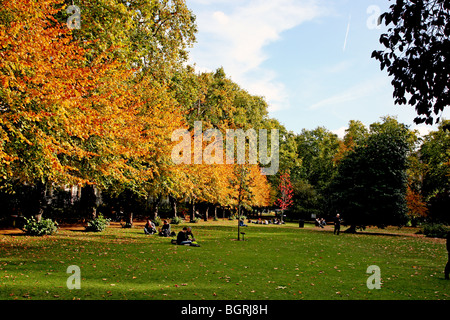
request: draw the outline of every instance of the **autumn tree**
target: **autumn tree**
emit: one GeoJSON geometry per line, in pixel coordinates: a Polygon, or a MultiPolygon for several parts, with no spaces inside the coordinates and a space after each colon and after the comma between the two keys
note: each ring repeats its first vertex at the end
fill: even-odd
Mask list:
{"type": "MultiPolygon", "coordinates": [[[[217,128],[223,132],[227,129],[268,127],[272,120],[267,118],[267,104],[262,97],[252,96],[227,77],[223,69],[210,73],[196,74],[191,67],[186,67],[187,49],[194,42],[196,29],[195,19],[183,0],[147,0],[136,2],[107,1],[103,0],[80,1],[75,4],[81,9],[81,28],[72,30],[65,24],[71,13],[65,11],[71,1],[55,0],[15,2],[4,0],[0,12],[0,138],[0,183],[12,191],[17,184],[36,185],[36,193],[44,196],[53,186],[74,185],[85,188],[83,195],[89,194],[89,210],[94,213],[97,193],[106,193],[111,203],[130,202],[123,207],[132,222],[134,208],[145,200],[169,197],[174,205],[179,201],[200,201],[217,206],[235,205],[235,189],[227,178],[233,176],[234,165],[174,165],[171,155],[175,142],[170,139],[174,130],[185,127],[191,129],[194,121],[203,121],[206,128],[217,128]]],[[[259,165],[251,165],[250,170],[254,183],[247,185],[252,195],[247,205],[267,206],[270,186],[265,176],[256,175],[259,165]]]]}
{"type": "Polygon", "coordinates": [[[157,215],[160,199],[168,195],[172,196],[181,175],[172,170],[170,158],[170,136],[172,131],[183,125],[179,116],[180,103],[173,99],[170,88],[172,75],[182,69],[187,57],[187,48],[194,42],[196,29],[195,20],[184,1],[143,1],[124,4],[120,1],[81,1],[78,5],[83,13],[82,29],[73,30],[74,38],[85,41],[92,39],[98,39],[87,43],[92,58],[101,54],[121,62],[124,68],[133,68],[134,75],[129,82],[130,90],[140,105],[132,116],[128,117],[130,121],[123,131],[121,139],[135,137],[135,141],[127,145],[127,149],[118,150],[128,165],[136,170],[134,174],[128,175],[126,180],[111,179],[103,186],[111,193],[120,198],[120,193],[132,193],[134,198],[138,199],[142,197],[154,200],[153,214],[157,215]],[[138,148],[139,152],[123,154],[134,148],[138,148]]]}
{"type": "Polygon", "coordinates": [[[283,218],[285,210],[292,206],[293,202],[293,187],[290,180],[290,176],[289,172],[285,172],[281,174],[279,188],[278,186],[279,198],[273,203],[281,209],[281,222],[283,222],[283,218]]]}
{"type": "Polygon", "coordinates": [[[251,194],[249,186],[249,181],[250,177],[249,172],[249,167],[242,165],[236,165],[234,168],[234,180],[230,179],[230,183],[235,187],[237,197],[236,199],[238,214],[237,213],[238,227],[238,231],[237,240],[240,240],[240,230],[241,210],[242,206],[248,206],[248,202],[251,201],[252,194],[251,194]]]}
{"type": "Polygon", "coordinates": [[[129,97],[127,87],[117,83],[115,79],[128,79],[131,71],[121,69],[119,64],[112,61],[104,61],[101,55],[90,61],[86,60],[87,51],[74,40],[69,29],[54,18],[60,10],[61,1],[3,1],[0,16],[1,29],[0,34],[0,85],[1,116],[0,120],[2,167],[2,185],[6,186],[21,183],[35,184],[39,181],[45,184],[57,183],[62,184],[80,184],[90,182],[93,177],[85,174],[83,164],[87,162],[93,164],[111,174],[120,167],[128,167],[120,160],[106,154],[113,154],[118,144],[109,145],[101,143],[122,129],[118,119],[135,105],[123,106],[129,97]],[[96,144],[105,151],[102,155],[91,147],[96,144]]]}
{"type": "Polygon", "coordinates": [[[413,226],[416,225],[417,220],[425,218],[428,214],[427,204],[420,193],[412,188],[409,184],[406,193],[406,199],[408,211],[407,212],[408,217],[410,218],[413,226]]]}
{"type": "Polygon", "coordinates": [[[163,168],[170,165],[170,133],[181,124],[182,117],[164,85],[159,84],[149,75],[137,72],[118,58],[114,60],[111,54],[116,48],[105,48],[104,53],[98,47],[88,48],[96,41],[77,40],[65,24],[55,18],[63,7],[61,1],[46,1],[39,3],[32,1],[17,3],[6,0],[2,8],[0,42],[2,46],[0,67],[1,99],[1,134],[4,139],[1,147],[3,183],[34,183],[39,180],[46,184],[92,184],[118,192],[125,189],[142,194],[147,186],[163,168]],[[23,28],[31,31],[23,34],[23,28]]]}

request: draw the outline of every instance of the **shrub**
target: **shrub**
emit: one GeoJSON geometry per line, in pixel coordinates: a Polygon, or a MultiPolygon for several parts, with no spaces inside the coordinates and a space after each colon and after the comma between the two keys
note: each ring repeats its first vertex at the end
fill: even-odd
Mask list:
{"type": "Polygon", "coordinates": [[[183,219],[177,216],[175,218],[174,216],[171,220],[171,224],[177,225],[183,222],[183,219]]]}
{"type": "Polygon", "coordinates": [[[427,224],[423,226],[423,233],[426,237],[445,238],[450,230],[449,228],[442,224],[427,224]]]}
{"type": "Polygon", "coordinates": [[[162,224],[162,221],[160,217],[158,216],[153,220],[153,224],[154,223],[156,227],[159,226],[163,225],[162,224]]]}
{"type": "Polygon", "coordinates": [[[107,226],[109,225],[110,219],[106,218],[104,218],[102,214],[98,214],[98,216],[94,219],[90,220],[87,224],[86,229],[86,231],[100,232],[106,229],[107,226]]]}
{"type": "Polygon", "coordinates": [[[58,227],[58,223],[53,221],[50,219],[43,219],[39,221],[37,221],[34,217],[30,219],[25,218],[25,222],[23,228],[23,229],[28,235],[37,236],[50,235],[56,232],[57,232],[58,227]]]}

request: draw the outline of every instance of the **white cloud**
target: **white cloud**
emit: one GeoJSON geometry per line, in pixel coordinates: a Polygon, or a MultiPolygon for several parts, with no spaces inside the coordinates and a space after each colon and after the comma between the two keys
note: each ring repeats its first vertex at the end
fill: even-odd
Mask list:
{"type": "MultiPolygon", "coordinates": [[[[436,131],[437,129],[436,127],[427,125],[415,125],[410,127],[411,130],[417,130],[420,137],[424,137],[432,131],[436,131]]],[[[335,134],[341,139],[345,138],[346,131],[348,128],[348,126],[344,126],[335,130],[331,130],[331,132],[335,134]]],[[[366,125],[367,129],[369,126],[366,125]]]]}
{"type": "Polygon", "coordinates": [[[354,86],[340,93],[324,99],[310,106],[309,109],[312,110],[330,106],[334,106],[348,102],[357,100],[366,97],[375,93],[381,88],[386,85],[386,80],[382,78],[380,78],[367,81],[362,83],[354,86]]]}
{"type": "Polygon", "coordinates": [[[434,131],[438,129],[434,126],[424,125],[413,125],[415,126],[411,126],[412,131],[413,130],[417,130],[420,136],[423,137],[430,133],[432,131],[434,131]]]}
{"type": "Polygon", "coordinates": [[[328,9],[318,6],[315,0],[276,0],[245,0],[227,2],[225,7],[223,1],[194,0],[194,2],[205,6],[198,6],[195,12],[199,32],[197,36],[198,42],[191,51],[191,63],[196,65],[198,70],[215,69],[221,66],[225,69],[226,74],[251,93],[264,96],[270,105],[269,111],[274,111],[288,107],[288,96],[284,84],[278,80],[275,72],[262,67],[263,62],[270,58],[264,51],[264,47],[282,39],[282,33],[303,23],[316,18],[325,14],[328,9]],[[211,10],[207,4],[215,4],[211,10]]]}
{"type": "Polygon", "coordinates": [[[335,134],[341,139],[343,139],[346,133],[346,130],[349,128],[344,126],[338,129],[330,131],[335,134]]]}

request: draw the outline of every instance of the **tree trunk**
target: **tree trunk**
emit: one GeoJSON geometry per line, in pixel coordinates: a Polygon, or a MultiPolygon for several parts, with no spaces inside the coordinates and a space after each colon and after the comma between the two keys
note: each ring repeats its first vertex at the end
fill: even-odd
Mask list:
{"type": "Polygon", "coordinates": [[[91,214],[91,219],[95,219],[97,216],[96,207],[92,207],[91,214]]]}
{"type": "Polygon", "coordinates": [[[206,208],[204,216],[204,221],[208,221],[208,215],[209,209],[209,205],[207,205],[206,208]]]}
{"type": "Polygon", "coordinates": [[[131,228],[132,224],[133,226],[133,212],[131,211],[129,211],[127,219],[127,222],[131,228]]]}
{"type": "Polygon", "coordinates": [[[159,212],[159,203],[156,203],[154,206],[153,216],[153,220],[156,220],[158,216],[159,212]]]}
{"type": "Polygon", "coordinates": [[[40,181],[38,181],[34,187],[34,191],[36,199],[36,206],[34,210],[38,211],[34,217],[36,221],[40,222],[42,218],[43,212],[44,214],[44,209],[47,205],[46,184],[40,181]]]}
{"type": "Polygon", "coordinates": [[[158,195],[155,202],[154,207],[154,211],[153,220],[156,220],[157,216],[158,218],[159,212],[159,208],[162,196],[160,195],[158,195]]]}
{"type": "Polygon", "coordinates": [[[190,222],[194,222],[195,214],[195,203],[192,199],[191,201],[191,207],[190,218],[190,222]]]}
{"type": "Polygon", "coordinates": [[[239,198],[238,211],[238,236],[237,240],[240,241],[240,227],[241,211],[240,200],[239,198]]]}
{"type": "Polygon", "coordinates": [[[37,222],[40,222],[42,218],[43,212],[44,212],[43,208],[40,208],[39,211],[34,217],[37,222]]]}
{"type": "Polygon", "coordinates": [[[92,185],[87,185],[83,187],[82,188],[81,193],[80,202],[82,209],[84,212],[85,217],[89,219],[95,219],[97,215],[96,211],[97,203],[97,197],[95,189],[96,188],[92,185]]]}
{"type": "Polygon", "coordinates": [[[169,202],[171,203],[172,207],[172,211],[173,217],[177,217],[177,199],[171,195],[169,195],[169,202]]]}
{"type": "Polygon", "coordinates": [[[214,208],[214,219],[217,220],[218,219],[217,212],[217,205],[215,205],[214,208]]]}

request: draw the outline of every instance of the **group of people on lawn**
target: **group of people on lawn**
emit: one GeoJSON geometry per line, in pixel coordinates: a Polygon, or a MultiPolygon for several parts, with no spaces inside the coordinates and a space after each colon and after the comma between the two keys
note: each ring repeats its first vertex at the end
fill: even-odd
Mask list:
{"type": "MultiPolygon", "coordinates": [[[[189,245],[198,246],[194,237],[192,233],[192,229],[189,227],[185,227],[178,233],[177,238],[172,240],[172,243],[180,245],[189,245]]],[[[159,230],[158,235],[164,237],[175,237],[175,232],[171,231],[171,227],[167,220],[164,220],[162,226],[159,230]]],[[[157,232],[155,224],[149,219],[147,219],[147,223],[144,227],[144,234],[156,234],[157,232]]],[[[249,218],[248,223],[265,224],[279,224],[284,223],[277,219],[270,221],[266,220],[262,221],[260,218],[256,221],[251,221],[249,218]]],[[[337,214],[334,220],[334,233],[339,235],[340,231],[341,219],[339,214],[337,214]]],[[[317,227],[318,226],[322,228],[327,224],[323,218],[317,218],[315,222],[317,227]]],[[[245,226],[243,218],[239,222],[239,226],[245,226]]]]}
{"type": "MultiPolygon", "coordinates": [[[[340,228],[342,220],[340,217],[340,216],[339,212],[334,219],[334,234],[335,234],[339,235],[340,231],[340,228]]],[[[324,228],[327,224],[324,218],[316,218],[315,223],[316,226],[319,227],[324,228]]]]}
{"type": "MultiPolygon", "coordinates": [[[[278,219],[277,218],[269,220],[265,219],[266,220],[262,220],[260,217],[258,220],[254,220],[248,219],[248,223],[261,224],[267,224],[265,225],[272,224],[281,224],[285,222],[282,222],[278,219]]],[[[241,227],[242,226],[248,226],[244,224],[244,220],[242,218],[239,223],[241,227]]]]}
{"type": "MultiPolygon", "coordinates": [[[[200,246],[195,242],[196,240],[192,233],[191,227],[184,227],[178,234],[176,239],[172,240],[172,243],[175,243],[179,245],[183,245],[200,246]]],[[[175,232],[171,231],[171,227],[167,220],[164,220],[162,227],[158,230],[158,235],[164,237],[171,237],[175,236],[175,232]]],[[[148,218],[144,228],[144,234],[156,234],[157,232],[155,224],[148,218]]]]}
{"type": "MultiPolygon", "coordinates": [[[[195,241],[196,241],[192,233],[191,227],[183,227],[183,229],[178,233],[177,238],[172,240],[172,243],[180,245],[184,245],[199,246],[195,241]]],[[[167,220],[164,220],[163,225],[159,230],[159,236],[166,237],[175,236],[175,232],[172,232],[170,225],[167,220]]],[[[445,279],[449,280],[450,268],[450,231],[447,234],[447,241],[448,261],[445,267],[445,279]]],[[[149,219],[147,219],[147,223],[144,227],[145,234],[154,234],[157,232],[155,224],[149,219]]],[[[334,233],[339,235],[341,222],[343,221],[338,213],[334,219],[334,233]]],[[[323,218],[319,219],[317,217],[316,222],[316,226],[323,227],[327,224],[323,218]]],[[[241,218],[239,222],[241,226],[246,226],[241,218]]],[[[262,223],[260,218],[257,223],[262,223]]],[[[272,222],[275,224],[277,221],[272,222]]],[[[248,223],[251,223],[250,219],[248,223]]]]}

